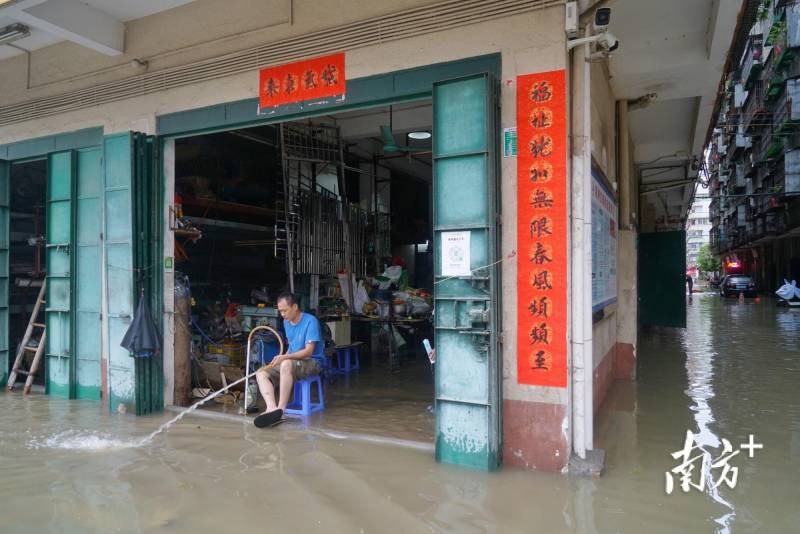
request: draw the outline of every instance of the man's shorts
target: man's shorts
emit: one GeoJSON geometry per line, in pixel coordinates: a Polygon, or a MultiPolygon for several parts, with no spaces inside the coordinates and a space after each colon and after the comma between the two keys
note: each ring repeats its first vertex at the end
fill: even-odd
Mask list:
{"type": "MultiPolygon", "coordinates": [[[[308,358],[303,360],[292,360],[292,374],[294,381],[303,380],[320,373],[320,367],[318,361],[312,358],[308,358]]],[[[264,365],[258,371],[265,370],[273,383],[278,385],[280,381],[280,365],[278,365],[271,367],[264,365]]]]}

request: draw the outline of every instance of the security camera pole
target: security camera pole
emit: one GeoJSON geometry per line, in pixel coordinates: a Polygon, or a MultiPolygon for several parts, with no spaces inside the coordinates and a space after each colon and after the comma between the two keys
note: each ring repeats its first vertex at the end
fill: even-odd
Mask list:
{"type": "Polygon", "coordinates": [[[610,23],[611,13],[611,8],[599,8],[595,13],[594,21],[592,25],[595,35],[570,40],[568,43],[568,50],[571,50],[577,46],[586,44],[595,43],[603,49],[604,55],[612,52],[619,47],[619,42],[612,33],[607,30],[610,23]]]}

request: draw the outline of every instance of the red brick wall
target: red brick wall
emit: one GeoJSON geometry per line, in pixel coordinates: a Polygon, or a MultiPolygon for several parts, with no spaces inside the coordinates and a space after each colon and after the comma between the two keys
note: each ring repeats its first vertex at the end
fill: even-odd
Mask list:
{"type": "Polygon", "coordinates": [[[602,404],[614,380],[623,379],[621,380],[635,379],[635,349],[632,344],[622,343],[616,343],[608,353],[603,358],[601,362],[594,370],[593,383],[593,398],[594,413],[596,414],[599,408],[602,404]]]}
{"type": "Polygon", "coordinates": [[[567,435],[563,432],[566,427],[567,409],[566,405],[510,400],[504,400],[503,409],[503,463],[528,469],[559,472],[567,466],[569,454],[567,435]]]}
{"type": "MultiPolygon", "coordinates": [[[[565,433],[567,416],[567,405],[513,400],[505,399],[503,406],[503,464],[527,469],[560,472],[568,465],[569,449],[568,437],[565,433]]],[[[635,352],[633,344],[616,343],[595,369],[593,378],[594,394],[594,413],[601,406],[614,380],[634,378],[635,366],[635,352]]]]}

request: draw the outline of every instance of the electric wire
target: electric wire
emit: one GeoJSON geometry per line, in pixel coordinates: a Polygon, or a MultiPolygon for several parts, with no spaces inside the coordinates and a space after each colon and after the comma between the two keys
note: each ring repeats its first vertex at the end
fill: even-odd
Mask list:
{"type": "MultiPolygon", "coordinates": [[[[516,256],[516,251],[513,251],[505,257],[490,264],[483,266],[470,270],[470,275],[482,270],[487,269],[496,265],[506,260],[506,259],[510,259],[516,256]]],[[[463,276],[457,275],[444,278],[434,282],[434,285],[450,280],[458,278],[463,278],[463,276]]]]}

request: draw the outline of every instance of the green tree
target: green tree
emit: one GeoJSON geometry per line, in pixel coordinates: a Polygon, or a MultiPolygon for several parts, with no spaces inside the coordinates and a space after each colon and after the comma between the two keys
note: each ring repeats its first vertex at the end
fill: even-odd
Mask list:
{"type": "Polygon", "coordinates": [[[720,270],[720,262],[719,258],[713,255],[709,244],[705,244],[700,248],[697,259],[697,266],[703,273],[707,273],[720,270]]]}

